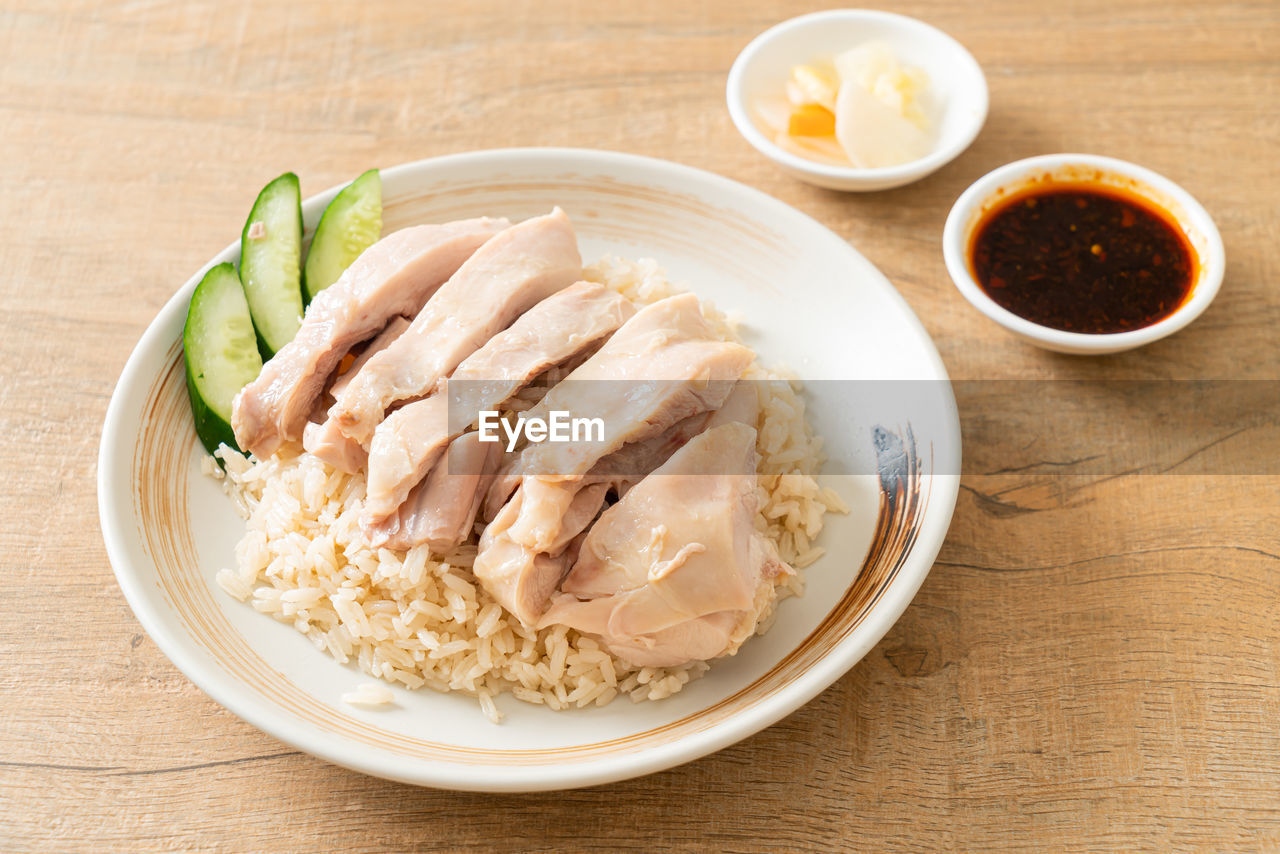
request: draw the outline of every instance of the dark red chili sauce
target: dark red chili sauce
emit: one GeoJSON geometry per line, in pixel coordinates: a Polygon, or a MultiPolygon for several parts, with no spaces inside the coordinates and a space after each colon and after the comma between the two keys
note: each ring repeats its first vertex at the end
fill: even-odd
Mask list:
{"type": "Polygon", "coordinates": [[[1002,307],[1035,323],[1056,329],[1086,333],[1116,333],[1147,327],[1172,314],[1188,298],[1196,276],[1195,252],[1169,215],[1146,200],[1114,188],[1084,183],[1045,183],[1015,194],[986,213],[973,233],[970,250],[973,273],[982,289],[1002,307]]]}

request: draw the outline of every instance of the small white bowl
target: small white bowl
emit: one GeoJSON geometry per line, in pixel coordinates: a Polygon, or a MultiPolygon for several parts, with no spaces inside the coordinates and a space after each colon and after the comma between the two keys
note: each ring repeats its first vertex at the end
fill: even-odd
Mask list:
{"type": "Polygon", "coordinates": [[[988,109],[988,90],[985,76],[973,56],[957,41],[936,28],[912,18],[888,12],[860,9],[839,9],[808,14],[782,22],[756,37],[738,56],[729,73],[726,95],[728,108],[735,126],[751,145],[794,177],[820,187],[848,191],[874,191],[899,187],[924,177],[951,161],[973,142],[985,121],[988,109]],[[819,163],[781,149],[756,123],[753,106],[759,97],[782,89],[793,66],[836,54],[871,40],[885,41],[903,63],[923,69],[929,77],[935,139],[934,149],[926,156],[894,167],[860,168],[819,163]]]}
{"type": "Polygon", "coordinates": [[[960,196],[950,211],[943,233],[944,258],[949,274],[964,297],[989,318],[1030,343],[1057,352],[1088,355],[1114,353],[1135,348],[1177,332],[1201,314],[1218,294],[1225,268],[1225,253],[1221,237],[1209,213],[1186,191],[1168,179],[1144,167],[1118,159],[1088,154],[1053,154],[1028,158],[1004,165],[979,179],[960,196]],[[969,260],[970,240],[984,213],[1009,195],[1039,180],[1111,186],[1134,193],[1171,214],[1197,254],[1196,277],[1189,298],[1169,316],[1149,326],[1126,332],[1093,334],[1065,331],[1037,324],[1001,307],[976,282],[969,260]]]}

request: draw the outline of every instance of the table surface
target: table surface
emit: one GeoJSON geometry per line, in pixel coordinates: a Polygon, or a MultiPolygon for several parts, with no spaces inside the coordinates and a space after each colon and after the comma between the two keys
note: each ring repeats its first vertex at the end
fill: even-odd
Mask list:
{"type": "MultiPolygon", "coordinates": [[[[888,275],[922,319],[954,379],[1277,379],[1280,239],[1280,7],[1273,3],[937,1],[894,6],[958,37],[987,70],[992,113],[977,143],[940,173],[904,189],[859,197],[822,191],[785,178],[736,135],[722,103],[727,67],[751,36],[808,7],[786,2],[532,2],[272,4],[5,0],[0,11],[0,162],[3,170],[0,461],[3,465],[0,589],[9,616],[0,626],[0,848],[7,850],[634,849],[770,850],[1263,849],[1280,845],[1280,477],[1215,469],[1055,473],[1043,466],[997,473],[990,420],[1018,402],[996,394],[960,402],[970,457],[950,534],[924,587],[890,635],[826,693],[784,721],[720,753],[661,774],[594,789],[528,796],[491,796],[416,789],[348,772],[288,748],[221,709],[176,670],[141,629],[114,582],[96,521],[95,458],[107,400],[130,350],[157,310],[194,270],[237,235],[249,201],[268,177],[294,169],[313,192],[370,167],[490,146],[555,145],[600,147],[663,157],[722,173],[779,197],[844,235],[888,275]],[[967,305],[948,281],[938,241],[949,204],[978,175],[1015,158],[1065,149],[1136,160],[1179,181],[1217,217],[1229,258],[1224,289],[1203,318],[1182,333],[1136,352],[1103,360],[1060,357],[1014,342],[967,305]]],[[[1246,455],[1266,431],[1225,429],[1212,439],[1246,455]]]]}

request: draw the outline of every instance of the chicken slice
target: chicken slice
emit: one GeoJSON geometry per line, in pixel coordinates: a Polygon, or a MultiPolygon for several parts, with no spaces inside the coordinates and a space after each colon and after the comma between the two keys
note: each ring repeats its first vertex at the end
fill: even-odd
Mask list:
{"type": "Polygon", "coordinates": [[[551,214],[526,220],[501,232],[467,260],[418,313],[409,329],[390,347],[375,356],[341,393],[329,413],[343,433],[367,445],[387,409],[397,402],[427,395],[466,358],[533,305],[582,278],[581,260],[572,224],[558,207],[551,214]]]}
{"type": "MultiPolygon", "coordinates": [[[[631,486],[666,462],[675,452],[692,438],[705,430],[723,423],[738,422],[754,427],[758,419],[758,391],[753,381],[739,380],[721,407],[711,412],[698,413],[681,420],[656,436],[627,444],[597,462],[582,482],[560,481],[568,488],[575,488],[581,483],[606,482],[620,499],[631,486]]],[[[495,497],[505,498],[499,489],[491,489],[486,497],[483,514],[485,519],[492,519],[502,507],[501,501],[494,503],[495,497]]]]}
{"type": "Polygon", "coordinates": [[[551,410],[569,411],[576,402],[585,417],[597,417],[613,409],[622,409],[621,418],[606,418],[607,434],[603,441],[575,443],[575,447],[561,446],[563,459],[555,460],[557,446],[530,445],[504,464],[486,499],[485,518],[493,519],[526,475],[539,474],[575,479],[575,470],[589,467],[625,442],[641,441],[666,429],[670,424],[718,405],[730,384],[724,381],[709,381],[702,366],[687,358],[681,366],[681,355],[710,360],[722,354],[726,357],[725,373],[736,373],[732,361],[749,362],[751,351],[732,345],[722,352],[693,295],[687,294],[662,300],[643,309],[610,339],[600,350],[550,392],[528,415],[543,417],[551,410]],[[675,408],[649,424],[642,415],[653,406],[646,398],[658,393],[678,398],[687,386],[700,386],[708,406],[690,406],[691,412],[682,414],[675,408]],[[669,372],[674,368],[685,380],[654,381],[660,369],[669,372]],[[651,352],[661,354],[665,363],[646,361],[645,356],[651,352]],[[626,413],[627,404],[633,404],[634,413],[626,413]]]}
{"type": "Polygon", "coordinates": [[[620,499],[635,484],[667,462],[673,454],[698,434],[723,424],[737,423],[756,428],[759,410],[758,393],[754,380],[739,380],[719,409],[686,417],[658,435],[642,441],[628,444],[598,462],[587,476],[588,481],[606,480],[620,499]]]}
{"type": "Polygon", "coordinates": [[[560,521],[558,537],[547,545],[546,553],[552,555],[560,555],[572,540],[587,529],[603,509],[611,485],[607,480],[583,485],[574,495],[564,515],[560,521]]]}
{"type": "Polygon", "coordinates": [[[631,441],[640,441],[661,434],[679,421],[721,406],[754,357],[749,348],[719,340],[702,315],[696,296],[688,294],[665,299],[641,310],[563,382],[552,388],[531,412],[546,417],[544,413],[567,410],[572,416],[603,417],[603,441],[529,445],[506,471],[503,485],[496,482],[491,489],[508,493],[518,485],[519,491],[496,515],[482,537],[473,569],[478,580],[509,610],[528,625],[544,610],[557,573],[550,555],[566,538],[566,521],[590,520],[603,504],[603,492],[579,499],[585,474],[604,457],[631,441]]]}
{"type": "Polygon", "coordinates": [[[435,466],[425,480],[412,490],[397,512],[395,530],[382,544],[389,548],[406,549],[425,543],[434,554],[446,554],[465,540],[472,531],[485,484],[491,477],[501,455],[501,447],[498,443],[480,442],[478,433],[471,431],[451,441],[442,463],[435,466]]]}
{"type": "Polygon", "coordinates": [[[361,446],[341,433],[331,421],[320,422],[310,421],[305,426],[303,432],[303,446],[306,451],[317,457],[336,469],[351,474],[358,472],[367,462],[367,453],[361,446]]]}
{"type": "Polygon", "coordinates": [[[389,415],[376,429],[370,444],[367,497],[361,524],[372,543],[395,532],[396,512],[412,488],[424,478],[452,438],[475,424],[481,411],[494,410],[548,368],[563,363],[619,328],[635,311],[629,300],[596,283],[579,282],[539,302],[461,363],[434,395],[407,405],[389,415]]]}
{"type": "Polygon", "coordinates": [[[695,437],[603,514],[584,537],[576,561],[538,625],[559,623],[597,636],[611,652],[639,666],[671,666],[731,652],[754,624],[757,594],[766,577],[788,570],[754,526],[757,511],[755,429],[736,422],[717,426],[695,437]]]}
{"type": "Polygon", "coordinates": [[[520,488],[485,528],[481,535],[478,554],[473,566],[473,573],[494,599],[527,626],[534,626],[567,569],[571,566],[577,552],[571,546],[557,556],[536,552],[514,541],[507,535],[508,529],[519,513],[523,496],[520,488]]]}
{"type": "MultiPolygon", "coordinates": [[[[755,428],[758,415],[758,394],[753,382],[740,379],[722,406],[716,410],[687,417],[656,436],[626,445],[600,460],[581,481],[530,479],[526,483],[545,500],[552,491],[567,490],[574,494],[560,523],[560,536],[546,550],[554,554],[562,544],[587,528],[603,508],[609,491],[614,492],[620,499],[634,485],[665,463],[674,453],[695,436],[722,424],[739,423],[755,428]]],[[[551,499],[556,505],[566,500],[558,495],[551,499]]]]}
{"type": "MultiPolygon", "coordinates": [[[[514,496],[501,508],[482,535],[472,570],[479,580],[502,605],[530,626],[547,607],[549,595],[567,569],[566,563],[554,559],[562,548],[596,519],[610,489],[629,495],[627,488],[642,474],[635,466],[664,464],[689,438],[708,425],[707,415],[690,416],[650,440],[625,447],[614,454],[631,456],[630,462],[624,464],[611,454],[585,477],[574,480],[527,476],[522,478],[514,496]],[[517,534],[516,526],[524,519],[541,526],[536,546],[517,534]],[[615,472],[629,472],[623,477],[615,472]]],[[[754,443],[755,391],[749,384],[739,383],[749,390],[734,394],[734,401],[721,417],[727,425],[749,431],[754,443]],[[752,425],[742,424],[737,418],[751,419],[752,425]]],[[[750,469],[743,469],[754,476],[754,445],[751,446],[750,469]]],[[[751,497],[754,502],[754,477],[750,479],[751,497]]]]}
{"type": "Polygon", "coordinates": [[[414,315],[483,243],[510,225],[506,219],[479,218],[438,225],[417,226],[396,231],[368,247],[332,286],[319,293],[310,305],[296,336],[267,362],[259,376],[239,393],[233,402],[232,425],[239,446],[263,459],[285,442],[300,440],[308,415],[332,372],[352,346],[371,337],[396,315],[414,315]]]}
{"type": "Polygon", "coordinates": [[[329,390],[330,395],[335,398],[342,393],[350,382],[374,356],[386,349],[406,331],[411,324],[411,319],[401,316],[397,316],[390,319],[386,326],[359,354],[344,373],[335,379],[329,390]]]}
{"type": "Polygon", "coordinates": [[[708,416],[704,413],[683,420],[657,436],[644,441],[627,445],[601,460],[587,477],[576,481],[552,481],[529,477],[505,506],[499,506],[480,540],[475,570],[477,576],[500,604],[528,625],[535,623],[570,564],[562,551],[593,522],[604,507],[609,489],[623,491],[630,480],[643,475],[639,467],[648,465],[650,472],[707,425],[708,416]],[[565,510],[555,522],[559,533],[547,544],[546,552],[539,552],[510,537],[510,527],[519,516],[526,496],[525,486],[535,500],[550,501],[565,510]]]}
{"type": "Polygon", "coordinates": [[[584,475],[600,459],[629,442],[657,435],[684,417],[720,407],[755,355],[745,346],[720,340],[701,313],[699,302],[692,293],[667,298],[640,310],[592,357],[551,390],[528,415],[545,418],[551,411],[566,411],[572,417],[600,418],[605,426],[600,440],[559,443],[545,442],[528,446],[520,455],[518,466],[522,474],[568,477],[584,475]]]}
{"type": "MultiPolygon", "coordinates": [[[[705,590],[689,592],[703,613],[749,607],[755,582],[739,569],[746,565],[756,506],[755,453],[755,430],[744,425],[730,424],[700,434],[628,492],[627,496],[607,511],[590,532],[578,562],[562,589],[585,599],[643,588],[669,577],[683,563],[713,547],[731,559],[718,562],[716,574],[676,575],[676,581],[705,585],[705,590]]],[[[649,625],[647,631],[667,626],[649,625]]]]}
{"type": "Polygon", "coordinates": [[[610,633],[610,620],[617,605],[612,596],[583,601],[570,596],[555,595],[539,626],[566,623],[580,632],[607,640],[604,644],[609,651],[631,664],[642,667],[669,667],[693,661],[712,659],[738,647],[755,630],[755,619],[752,611],[723,611],[687,620],[662,630],[644,635],[620,635],[610,633]]]}
{"type": "Polygon", "coordinates": [[[325,419],[325,411],[333,401],[323,406],[323,398],[332,398],[341,393],[354,375],[377,353],[385,349],[409,327],[411,321],[397,314],[387,325],[364,349],[343,374],[334,381],[313,410],[311,419],[305,426],[303,432],[303,443],[304,449],[334,467],[349,474],[359,471],[367,462],[367,453],[361,445],[342,434],[334,422],[325,419]]]}
{"type": "Polygon", "coordinates": [[[641,441],[659,434],[685,418],[720,407],[753,359],[753,352],[742,345],[719,340],[703,316],[696,296],[686,294],[659,301],[641,310],[590,359],[549,392],[529,413],[545,418],[548,412],[565,411],[572,417],[596,417],[604,421],[601,439],[568,443],[529,444],[491,489],[510,491],[516,476],[523,475],[524,500],[519,517],[511,525],[509,536],[539,553],[560,537],[559,525],[576,493],[574,484],[604,457],[630,442],[641,441]]]}

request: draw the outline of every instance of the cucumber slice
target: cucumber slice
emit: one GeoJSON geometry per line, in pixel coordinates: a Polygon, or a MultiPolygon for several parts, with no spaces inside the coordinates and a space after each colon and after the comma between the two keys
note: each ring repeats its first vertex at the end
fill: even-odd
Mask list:
{"type": "Polygon", "coordinates": [[[205,448],[211,453],[221,444],[237,448],[230,422],[233,398],[242,388],[258,376],[263,364],[257,346],[248,303],[234,265],[225,262],[212,268],[199,283],[191,299],[183,334],[184,356],[187,386],[192,406],[197,434],[205,448]]]}
{"type": "Polygon", "coordinates": [[[335,281],[365,249],[380,237],[382,224],[382,199],[380,175],[376,168],[362,174],[336,196],[326,208],[316,229],[306,260],[303,279],[305,296],[308,302],[335,281]]]}
{"type": "Polygon", "coordinates": [[[242,233],[240,276],[263,355],[268,358],[293,339],[301,323],[303,305],[300,285],[302,230],[299,181],[294,173],[286,173],[268,184],[259,194],[242,233]]]}

